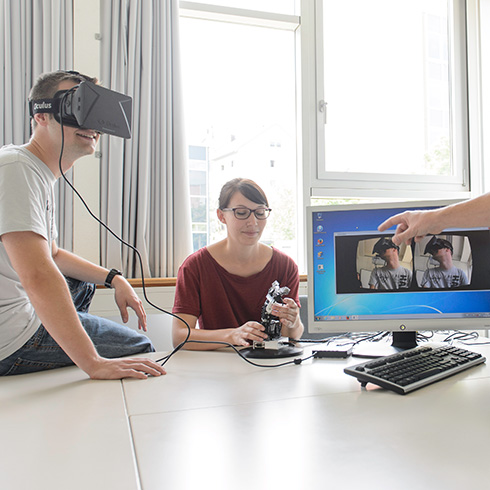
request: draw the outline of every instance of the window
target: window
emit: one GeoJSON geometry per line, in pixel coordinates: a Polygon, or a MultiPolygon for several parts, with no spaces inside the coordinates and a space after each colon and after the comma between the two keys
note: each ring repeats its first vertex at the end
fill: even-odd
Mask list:
{"type": "MultiPolygon", "coordinates": [[[[467,196],[469,189],[469,152],[466,95],[465,14],[463,1],[417,0],[408,2],[350,0],[343,2],[332,0],[315,0],[315,19],[317,58],[315,75],[318,88],[315,99],[317,136],[315,152],[317,156],[310,180],[313,195],[339,195],[385,197],[467,196]]],[[[307,19],[302,15],[302,28],[307,30],[307,19]]]]}
{"type": "MultiPolygon", "coordinates": [[[[202,10],[195,4],[181,3],[180,29],[184,88],[186,129],[189,148],[194,250],[225,237],[224,230],[216,215],[219,193],[223,184],[236,177],[251,178],[263,188],[273,210],[261,240],[297,258],[297,215],[298,203],[297,184],[296,31],[299,18],[279,12],[267,13],[204,5],[202,10]]],[[[281,1],[263,3],[268,6],[293,4],[281,1]]],[[[228,0],[227,5],[252,4],[228,0]]]]}
{"type": "Polygon", "coordinates": [[[484,63],[485,16],[479,9],[489,9],[490,0],[415,0],[411,1],[365,0],[216,0],[215,5],[202,1],[181,3],[182,56],[185,87],[187,134],[191,147],[201,147],[205,160],[192,159],[194,177],[200,184],[193,193],[193,222],[196,248],[224,237],[223,230],[215,217],[219,190],[226,181],[237,176],[251,177],[264,187],[273,210],[263,239],[288,252],[305,271],[302,254],[304,206],[324,202],[386,201],[437,198],[466,198],[483,191],[483,132],[480,112],[482,105],[480,63],[484,63]]]}

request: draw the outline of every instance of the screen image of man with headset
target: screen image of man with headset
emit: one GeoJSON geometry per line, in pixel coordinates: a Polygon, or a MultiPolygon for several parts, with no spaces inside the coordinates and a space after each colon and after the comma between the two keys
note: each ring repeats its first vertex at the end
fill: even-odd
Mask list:
{"type": "Polygon", "coordinates": [[[371,273],[369,281],[370,289],[385,290],[389,290],[404,289],[410,287],[412,279],[412,271],[402,266],[399,262],[399,246],[395,245],[391,239],[392,238],[382,237],[374,245],[372,253],[376,254],[373,261],[379,261],[384,264],[380,267],[376,267],[371,273]]]}
{"type": "Polygon", "coordinates": [[[469,284],[468,278],[464,271],[453,264],[453,247],[450,241],[433,235],[427,244],[424,250],[424,254],[430,254],[433,262],[437,264],[436,267],[430,267],[425,270],[420,286],[424,288],[455,288],[469,284]]]}

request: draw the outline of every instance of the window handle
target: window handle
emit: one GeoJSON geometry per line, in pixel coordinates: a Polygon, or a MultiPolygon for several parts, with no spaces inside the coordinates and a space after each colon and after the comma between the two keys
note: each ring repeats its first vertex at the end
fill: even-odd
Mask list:
{"type": "Polygon", "coordinates": [[[320,100],[319,105],[319,110],[322,114],[323,112],[323,122],[326,126],[327,120],[327,102],[323,100],[320,100]]]}

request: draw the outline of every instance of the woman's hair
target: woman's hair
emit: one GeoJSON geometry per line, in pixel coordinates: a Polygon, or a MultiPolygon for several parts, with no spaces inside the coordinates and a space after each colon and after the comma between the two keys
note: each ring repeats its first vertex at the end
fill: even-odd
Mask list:
{"type": "Polygon", "coordinates": [[[249,179],[240,178],[236,178],[224,184],[221,190],[219,198],[219,209],[223,209],[227,208],[232,197],[236,192],[240,192],[245,197],[251,201],[258,204],[268,206],[268,200],[263,190],[253,181],[249,179]]]}

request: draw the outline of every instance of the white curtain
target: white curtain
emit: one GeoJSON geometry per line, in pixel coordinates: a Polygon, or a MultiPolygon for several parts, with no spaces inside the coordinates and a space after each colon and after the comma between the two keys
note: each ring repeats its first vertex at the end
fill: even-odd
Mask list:
{"type": "MultiPolygon", "coordinates": [[[[176,275],[179,266],[192,249],[187,155],[183,124],[183,111],[179,59],[178,0],[104,0],[101,4],[102,59],[101,81],[104,86],[133,96],[132,138],[127,140],[103,135],[101,143],[101,219],[119,236],[139,250],[143,261],[145,277],[167,277],[176,275]]],[[[101,242],[101,262],[108,267],[121,267],[128,277],[141,277],[141,272],[134,252],[102,229],[101,242]]]]}
{"type": "MultiPolygon", "coordinates": [[[[41,73],[62,69],[73,69],[73,6],[71,0],[0,0],[0,24],[2,31],[0,61],[3,67],[3,75],[0,79],[0,93],[2,112],[0,119],[0,146],[7,144],[24,144],[30,139],[30,120],[27,100],[30,89],[36,79],[41,73]]],[[[72,249],[72,223],[73,193],[60,181],[57,185],[57,212],[59,236],[59,244],[66,249],[72,249]]],[[[67,174],[71,179],[71,171],[67,174]]]]}

